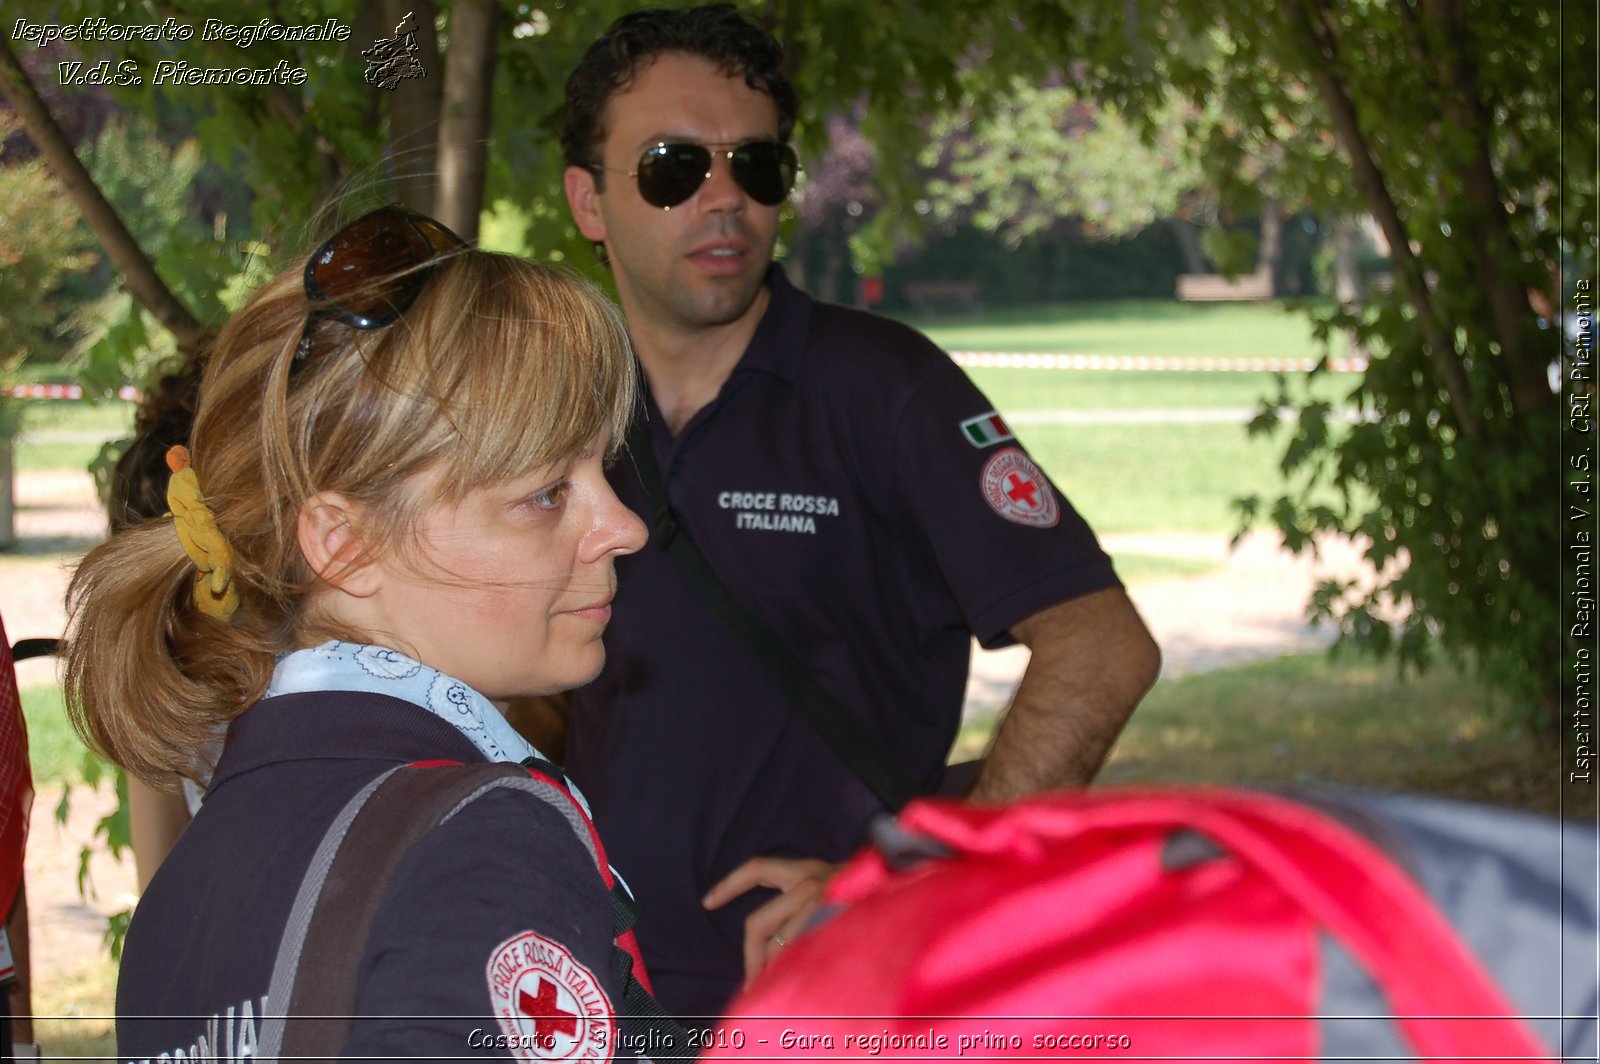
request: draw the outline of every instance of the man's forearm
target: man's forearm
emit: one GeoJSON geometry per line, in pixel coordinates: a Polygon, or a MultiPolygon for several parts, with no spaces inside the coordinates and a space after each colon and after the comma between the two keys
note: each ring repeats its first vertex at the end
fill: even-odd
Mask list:
{"type": "Polygon", "coordinates": [[[1003,801],[1046,788],[1085,785],[1095,776],[1136,705],[1157,678],[1160,652],[1126,594],[1115,588],[1058,605],[1026,619],[1011,630],[1017,639],[1030,647],[1032,655],[1010,707],[997,730],[970,798],[981,801],[1003,801]]]}

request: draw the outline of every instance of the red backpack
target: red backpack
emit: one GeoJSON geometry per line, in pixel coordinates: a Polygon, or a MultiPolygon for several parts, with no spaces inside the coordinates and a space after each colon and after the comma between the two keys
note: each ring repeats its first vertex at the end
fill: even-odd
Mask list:
{"type": "MultiPolygon", "coordinates": [[[[1532,837],[1559,838],[1558,822],[1453,803],[1360,794],[1305,800],[1225,790],[1113,791],[1051,793],[1001,808],[932,800],[915,802],[835,877],[828,894],[835,911],[796,942],[733,1003],[706,1059],[764,1056],[863,1059],[989,1058],[1216,1059],[1547,1059],[1562,1041],[1593,1051],[1594,1026],[1561,1021],[1595,1014],[1594,890],[1571,892],[1547,853],[1514,852],[1532,837]],[[1471,909],[1498,952],[1539,1004],[1518,1011],[1417,882],[1429,883],[1471,909]],[[1522,1016],[1544,1016],[1544,1045],[1522,1016]],[[1563,985],[1562,934],[1574,945],[1563,985]]],[[[1595,832],[1579,830],[1572,871],[1594,868],[1595,832]]]]}

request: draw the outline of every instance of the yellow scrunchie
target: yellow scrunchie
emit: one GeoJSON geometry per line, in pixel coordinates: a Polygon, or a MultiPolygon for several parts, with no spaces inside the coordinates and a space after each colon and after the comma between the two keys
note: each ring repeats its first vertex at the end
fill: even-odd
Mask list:
{"type": "Polygon", "coordinates": [[[233,554],[204,499],[186,447],[180,445],[169,448],[165,460],[172,472],[167,491],[167,499],[176,532],[186,552],[203,577],[194,585],[194,600],[203,613],[224,621],[228,621],[239,606],[239,596],[232,579],[233,554]]]}

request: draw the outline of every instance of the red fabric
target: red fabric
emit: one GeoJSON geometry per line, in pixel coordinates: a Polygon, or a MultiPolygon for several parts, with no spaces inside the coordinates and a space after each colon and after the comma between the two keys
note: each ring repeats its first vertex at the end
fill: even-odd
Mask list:
{"type": "Polygon", "coordinates": [[[7,914],[22,882],[24,853],[33,793],[25,722],[22,713],[10,643],[0,619],[0,920],[7,914]]]}
{"type": "Polygon", "coordinates": [[[910,834],[944,842],[955,853],[896,872],[877,851],[860,854],[833,880],[828,895],[843,911],[792,945],[734,1004],[707,1060],[779,1054],[818,1058],[876,1051],[885,1059],[917,1057],[1315,1060],[1320,1048],[1315,1012],[1321,985],[1317,936],[1330,934],[1360,960],[1389,998],[1403,1032],[1424,1058],[1550,1059],[1425,896],[1373,846],[1324,816],[1286,800],[1239,791],[1103,791],[1048,794],[1000,809],[926,800],[907,807],[900,824],[910,834]],[[1192,829],[1223,848],[1227,856],[1179,867],[1163,866],[1173,836],[1192,829]]]}
{"type": "MultiPolygon", "coordinates": [[[[527,767],[530,774],[557,784],[557,791],[567,799],[585,826],[597,857],[598,870],[608,891],[616,891],[617,881],[596,828],[592,820],[566,787],[552,777],[533,768],[527,767]]],[[[631,958],[633,965],[632,972],[634,977],[647,993],[654,994],[653,989],[634,928],[630,928],[615,937],[616,945],[631,958]]]]}

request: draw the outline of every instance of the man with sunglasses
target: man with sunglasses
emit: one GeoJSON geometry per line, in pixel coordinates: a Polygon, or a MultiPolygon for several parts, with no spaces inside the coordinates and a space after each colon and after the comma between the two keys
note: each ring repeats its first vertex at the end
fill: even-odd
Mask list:
{"type": "Polygon", "coordinates": [[[774,681],[663,548],[670,534],[689,537],[719,581],[900,764],[923,791],[939,789],[960,716],[973,635],[990,647],[1021,641],[1033,657],[970,796],[987,801],[1090,780],[1159,666],[1159,653],[1089,529],[1020,448],[990,404],[942,352],[909,328],[865,313],[812,301],[772,262],[780,211],[799,168],[789,142],[797,106],[777,42],[727,4],[676,11],[646,10],[621,18],[587,52],[567,81],[565,189],[576,223],[611,266],[648,388],[632,441],[653,456],[667,507],[653,506],[632,462],[610,472],[618,495],[658,530],[654,543],[618,564],[619,589],[601,678],[574,693],[567,766],[590,796],[612,855],[649,916],[640,938],[661,1001],[679,1016],[716,1016],[743,979],[800,932],[834,864],[858,848],[884,804],[796,709],[793,692],[774,681]]]}

